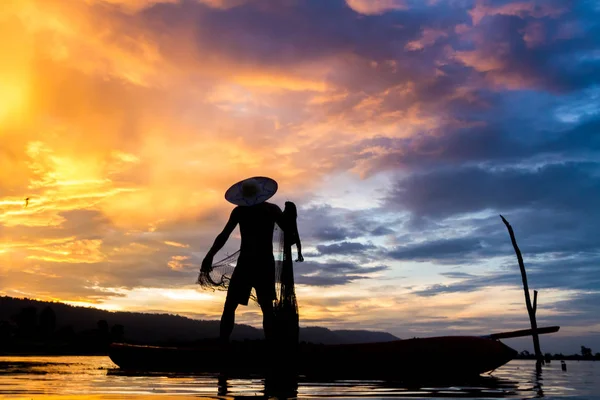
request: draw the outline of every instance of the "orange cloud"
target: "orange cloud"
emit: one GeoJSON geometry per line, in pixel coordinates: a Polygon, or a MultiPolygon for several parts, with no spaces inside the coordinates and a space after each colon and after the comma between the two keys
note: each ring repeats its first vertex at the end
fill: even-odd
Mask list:
{"type": "MultiPolygon", "coordinates": [[[[388,53],[366,57],[347,44],[344,34],[325,51],[304,55],[295,45],[273,51],[264,37],[245,34],[238,42],[258,44],[258,48],[225,46],[234,40],[217,41],[214,31],[203,31],[184,6],[197,10],[227,9],[244,3],[240,0],[205,0],[199,3],[162,0],[13,0],[0,10],[0,50],[6,62],[0,63],[0,262],[4,293],[65,300],[77,304],[97,304],[113,309],[169,308],[192,315],[202,306],[202,314],[216,316],[222,311],[222,295],[199,293],[194,286],[199,260],[222,227],[232,206],[222,196],[231,183],[251,175],[270,175],[279,181],[281,190],[275,201],[287,198],[306,198],[327,173],[342,171],[365,177],[371,169],[367,154],[382,156],[390,150],[379,144],[358,146],[363,140],[404,139],[442,126],[445,117],[436,103],[447,100],[448,93],[422,100],[419,85],[434,86],[437,75],[418,74],[388,53]],[[175,26],[152,7],[161,2],[180,18],[175,26]],[[255,51],[284,56],[262,61],[255,51]]],[[[323,292],[300,287],[303,320],[337,323],[332,317],[371,323],[380,311],[390,318],[408,317],[422,307],[415,297],[407,307],[402,299],[387,295],[376,301],[361,287],[345,287],[336,293],[342,300],[320,297],[323,292]]],[[[362,14],[375,15],[390,10],[407,8],[404,1],[347,0],[348,5],[362,14]]],[[[440,30],[424,29],[420,38],[405,45],[410,50],[426,49],[447,35],[440,30]]],[[[459,53],[457,59],[481,71],[493,71],[500,61],[479,59],[477,54],[459,53]]],[[[259,321],[258,310],[252,307],[240,321],[259,321]]],[[[455,308],[439,312],[449,316],[467,302],[453,298],[455,308]]],[[[452,90],[453,98],[468,98],[469,90],[452,90]]]]}
{"type": "Polygon", "coordinates": [[[400,10],[407,9],[408,7],[405,0],[345,0],[349,7],[362,14],[371,15],[375,15],[384,13],[391,10],[400,10]]]}
{"type": "Polygon", "coordinates": [[[523,38],[528,47],[532,48],[536,47],[541,44],[543,44],[546,40],[546,36],[545,29],[544,25],[538,22],[533,22],[528,24],[524,31],[523,38]]]}
{"type": "Polygon", "coordinates": [[[104,261],[106,257],[101,251],[102,240],[97,239],[95,240],[78,240],[68,241],[58,244],[43,247],[29,246],[28,251],[31,255],[27,256],[28,259],[53,262],[62,263],[96,263],[104,261]]]}
{"type": "Polygon", "coordinates": [[[198,1],[205,4],[215,8],[222,9],[227,9],[247,3],[250,0],[196,0],[198,1]]]}
{"type": "Polygon", "coordinates": [[[190,257],[188,256],[172,256],[170,261],[168,263],[169,268],[173,269],[174,270],[181,270],[185,268],[186,266],[190,266],[192,264],[185,263],[185,261],[190,259],[190,257]]]}
{"type": "Polygon", "coordinates": [[[449,35],[445,32],[440,30],[427,28],[422,31],[421,38],[413,41],[408,42],[404,47],[408,50],[421,50],[436,43],[440,38],[446,37],[449,35]]]}
{"type": "Polygon", "coordinates": [[[167,3],[175,3],[179,0],[85,0],[91,4],[102,4],[102,2],[107,4],[114,5],[122,7],[131,12],[136,12],[140,10],[145,8],[150,7],[156,4],[167,3]]]}
{"type": "Polygon", "coordinates": [[[187,248],[191,247],[189,245],[176,242],[170,241],[165,241],[164,243],[170,246],[183,248],[187,248]]]}

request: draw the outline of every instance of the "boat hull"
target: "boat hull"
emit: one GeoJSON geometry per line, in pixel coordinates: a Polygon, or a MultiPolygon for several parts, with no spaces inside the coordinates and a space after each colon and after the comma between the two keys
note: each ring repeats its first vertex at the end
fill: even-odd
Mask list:
{"type": "Polygon", "coordinates": [[[233,342],[226,351],[215,344],[208,343],[193,347],[162,347],[125,344],[112,344],[109,353],[110,358],[123,371],[186,372],[245,373],[293,372],[307,377],[343,379],[397,379],[473,377],[493,370],[507,363],[517,355],[516,351],[496,340],[470,336],[447,336],[445,337],[420,338],[377,343],[333,345],[300,344],[295,352],[283,356],[281,351],[270,352],[263,341],[233,342]]]}

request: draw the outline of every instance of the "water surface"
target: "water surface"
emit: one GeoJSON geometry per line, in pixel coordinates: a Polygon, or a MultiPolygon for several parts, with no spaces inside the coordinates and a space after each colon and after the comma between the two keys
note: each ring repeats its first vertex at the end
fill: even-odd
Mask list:
{"type": "MultiPolygon", "coordinates": [[[[127,398],[164,400],[169,399],[201,398],[226,399],[251,397],[308,398],[326,397],[333,398],[360,398],[364,399],[393,398],[429,399],[434,398],[471,398],[475,399],[510,398],[526,399],[537,398],[558,399],[562,398],[600,400],[600,363],[592,361],[567,361],[567,371],[562,371],[560,362],[554,361],[544,367],[541,374],[536,373],[534,362],[526,360],[515,360],[497,370],[474,381],[440,385],[412,384],[378,381],[331,381],[319,382],[300,379],[295,382],[270,381],[258,376],[227,378],[212,374],[134,374],[122,372],[108,357],[72,356],[37,357],[0,357],[0,398],[13,399],[120,399],[127,398]]],[[[448,362],[447,368],[452,368],[452,363],[448,362]]]]}

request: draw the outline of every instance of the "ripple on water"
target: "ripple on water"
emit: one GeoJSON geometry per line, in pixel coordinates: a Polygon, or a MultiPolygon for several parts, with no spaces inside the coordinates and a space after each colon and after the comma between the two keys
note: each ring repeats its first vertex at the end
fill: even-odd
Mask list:
{"type": "Polygon", "coordinates": [[[270,381],[258,376],[228,378],[210,374],[167,374],[153,373],[135,374],[122,372],[106,357],[0,357],[0,395],[4,398],[28,398],[58,396],[65,398],[158,398],[165,399],[174,395],[179,399],[186,395],[209,398],[242,398],[248,396],[305,397],[382,398],[516,398],[522,399],[543,397],[550,399],[568,397],[572,399],[600,399],[600,363],[583,361],[568,362],[568,371],[562,371],[559,363],[552,363],[544,367],[541,375],[536,373],[534,363],[526,360],[515,360],[488,375],[466,382],[454,382],[450,384],[414,383],[367,380],[312,381],[301,378],[291,382],[270,381]]]}

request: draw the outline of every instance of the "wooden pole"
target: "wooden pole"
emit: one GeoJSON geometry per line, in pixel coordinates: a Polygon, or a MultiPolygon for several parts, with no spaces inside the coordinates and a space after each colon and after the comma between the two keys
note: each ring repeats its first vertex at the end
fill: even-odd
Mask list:
{"type": "Polygon", "coordinates": [[[499,215],[506,226],[510,235],[511,241],[516,254],[521,272],[527,310],[529,315],[530,322],[533,333],[532,334],[535,354],[538,368],[543,362],[543,358],[540,347],[539,340],[539,336],[537,332],[536,312],[537,308],[537,296],[538,292],[534,290],[534,301],[532,306],[525,268],[522,256],[516,241],[512,227],[504,217],[499,215]]]}
{"type": "MultiPolygon", "coordinates": [[[[526,329],[524,330],[512,331],[506,332],[494,333],[482,336],[481,337],[492,339],[502,339],[520,337],[529,336],[533,334],[533,331],[530,329],[526,329]]],[[[558,332],[560,328],[559,326],[553,326],[549,327],[538,328],[537,333],[540,334],[546,334],[558,332]]]]}

